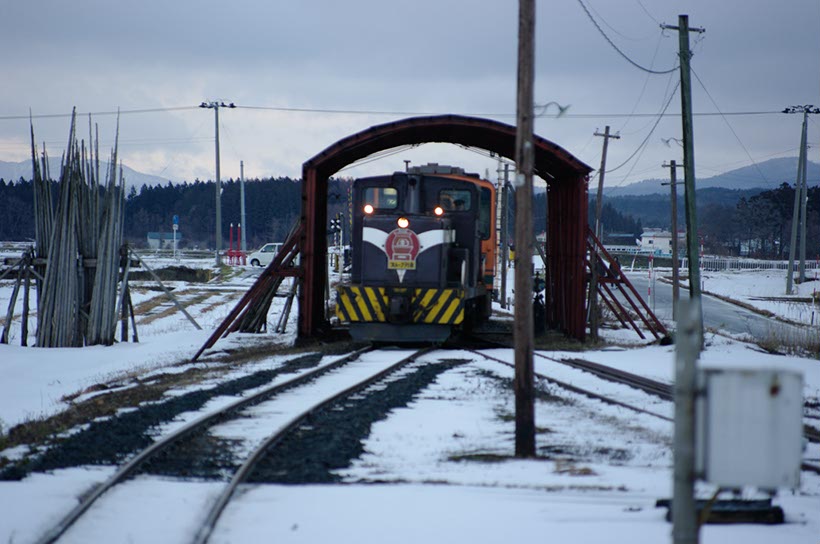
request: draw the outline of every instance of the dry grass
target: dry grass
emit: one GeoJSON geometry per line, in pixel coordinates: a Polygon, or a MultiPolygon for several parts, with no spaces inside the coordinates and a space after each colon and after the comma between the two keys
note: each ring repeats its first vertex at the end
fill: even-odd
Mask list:
{"type": "Polygon", "coordinates": [[[211,312],[223,306],[228,303],[236,301],[243,296],[243,292],[237,292],[233,293],[229,293],[222,296],[221,299],[216,301],[209,305],[204,307],[200,312],[202,314],[206,314],[211,312]]]}
{"type": "Polygon", "coordinates": [[[803,327],[799,328],[784,326],[779,326],[775,324],[770,327],[765,336],[755,338],[755,344],[765,351],[775,354],[784,354],[816,358],[820,356],[820,332],[817,328],[803,327]]]}
{"type": "MultiPolygon", "coordinates": [[[[107,379],[61,399],[69,404],[68,409],[49,417],[30,418],[0,434],[0,450],[21,445],[36,446],[46,444],[55,436],[101,417],[111,417],[121,409],[138,407],[142,403],[161,400],[167,391],[194,386],[206,380],[212,380],[240,366],[260,360],[273,354],[295,354],[318,351],[315,345],[293,348],[270,342],[258,342],[248,347],[223,352],[209,358],[208,367],[193,365],[186,359],[173,366],[190,365],[184,372],[153,374],[148,378],[141,378],[142,373],[156,369],[144,368],[113,375],[107,379]],[[77,403],[76,399],[96,392],[100,393],[77,403]]],[[[329,353],[335,349],[345,352],[345,346],[327,345],[329,353]]],[[[0,468],[7,462],[0,455],[0,468]]]]}
{"type": "MultiPolygon", "coordinates": [[[[201,292],[196,289],[187,289],[180,292],[175,295],[180,304],[187,309],[190,306],[202,303],[214,294],[211,292],[201,292]],[[195,293],[195,295],[185,300],[181,299],[195,293]]],[[[138,321],[138,325],[147,325],[159,319],[171,316],[179,311],[176,305],[172,305],[160,312],[145,316],[138,321]]],[[[168,296],[162,295],[160,300],[155,300],[161,297],[156,297],[146,302],[153,302],[149,309],[153,309],[164,302],[168,302],[168,296]]],[[[135,307],[135,314],[140,315],[146,312],[141,312],[135,307]]]]}

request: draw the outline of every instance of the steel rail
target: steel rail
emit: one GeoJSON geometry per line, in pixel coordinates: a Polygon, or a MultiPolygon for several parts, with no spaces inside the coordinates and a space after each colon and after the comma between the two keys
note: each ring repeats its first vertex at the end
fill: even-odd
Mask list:
{"type": "MultiPolygon", "coordinates": [[[[559,359],[546,356],[535,352],[536,356],[586,371],[607,380],[637,388],[668,401],[673,401],[673,391],[672,386],[633,374],[581,359],[559,359]]],[[[632,410],[661,418],[668,421],[673,421],[673,419],[608,398],[536,372],[536,376],[565,389],[614,405],[621,406],[632,410]]],[[[804,437],[811,442],[820,442],[820,430],[804,424],[804,437]]],[[[820,466],[804,462],[800,464],[802,470],[820,474],[820,466]]],[[[514,367],[511,363],[502,360],[474,350],[468,350],[491,360],[498,362],[507,366],[514,367]]]]}
{"type": "MultiPolygon", "coordinates": [[[[556,379],[537,372],[534,372],[535,376],[569,391],[589,397],[615,406],[619,406],[624,408],[656,417],[667,421],[672,422],[672,418],[650,411],[630,405],[626,403],[619,401],[556,379]]],[[[481,352],[476,350],[466,350],[486,358],[512,368],[514,368],[514,364],[508,362],[481,352]]]]}
{"type": "Polygon", "coordinates": [[[150,445],[132,458],[104,482],[87,495],[59,522],[35,542],[39,544],[52,544],[62,535],[90,508],[93,503],[107,491],[130,476],[148,459],[198,430],[206,427],[220,417],[259,402],[266,397],[272,396],[344,365],[358,358],[363,354],[374,349],[373,346],[367,346],[319,368],[304,373],[282,383],[265,388],[247,397],[242,398],[215,411],[204,415],[150,445]]]}
{"type": "Polygon", "coordinates": [[[309,417],[319,411],[349,396],[354,393],[359,392],[376,383],[412,362],[419,357],[435,349],[434,347],[426,347],[404,358],[385,369],[315,404],[294,418],[287,424],[260,444],[237,471],[231,480],[214,503],[206,518],[203,522],[193,541],[196,544],[205,544],[211,535],[219,518],[240,484],[244,482],[258,464],[267,454],[269,450],[277,445],[291,432],[297,428],[309,417]]]}
{"type": "Polygon", "coordinates": [[[659,397],[665,400],[673,400],[674,396],[673,387],[670,385],[638,375],[589,361],[577,358],[565,359],[558,359],[537,353],[536,356],[563,364],[595,375],[609,381],[630,386],[659,397]]]}

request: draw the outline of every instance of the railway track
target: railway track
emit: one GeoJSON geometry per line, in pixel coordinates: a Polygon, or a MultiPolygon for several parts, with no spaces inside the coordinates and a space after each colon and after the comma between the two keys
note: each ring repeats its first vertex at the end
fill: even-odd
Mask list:
{"type": "Polygon", "coordinates": [[[556,359],[536,352],[537,357],[557,362],[595,375],[603,379],[616,383],[627,385],[658,397],[664,400],[672,401],[674,398],[674,393],[673,386],[664,383],[608,366],[577,358],[556,359]]]}
{"type": "MultiPolygon", "coordinates": [[[[650,415],[670,422],[673,420],[666,416],[610,398],[600,394],[551,377],[542,373],[534,372],[535,376],[547,382],[558,386],[566,390],[586,396],[606,403],[611,405],[623,407],[636,412],[650,415]]],[[[514,368],[514,365],[508,362],[476,350],[468,350],[471,352],[493,361],[509,367],[514,368]]],[[[616,381],[613,377],[612,381],[616,381]]]]}
{"type": "MultiPolygon", "coordinates": [[[[634,387],[668,401],[674,401],[674,390],[672,385],[666,384],[624,371],[589,361],[574,358],[570,359],[559,359],[536,353],[536,356],[570,366],[593,374],[604,379],[634,387]]],[[[804,437],[808,442],[820,443],[820,430],[804,423],[804,437]]],[[[802,469],[820,474],[820,465],[805,462],[801,464],[802,469]]]]}
{"type": "MultiPolygon", "coordinates": [[[[664,400],[674,401],[674,390],[672,385],[667,384],[624,371],[589,361],[575,358],[567,359],[559,359],[536,353],[536,356],[570,366],[593,374],[607,380],[631,386],[658,397],[664,400]]],[[[804,423],[804,437],[811,442],[820,443],[820,430],[804,423]]],[[[820,472],[820,467],[812,469],[816,472],[820,472]]]]}
{"type": "MultiPolygon", "coordinates": [[[[557,358],[534,352],[535,356],[587,372],[605,380],[629,386],[670,402],[674,402],[674,389],[672,385],[597,363],[578,358],[557,358]]],[[[646,413],[670,421],[671,418],[618,401],[535,372],[535,375],[568,390],[615,405],[621,406],[640,413],[646,413]]],[[[808,442],[820,443],[820,429],[804,424],[804,437],[808,442]]],[[[820,474],[820,465],[803,462],[802,469],[820,474]]],[[[496,358],[491,359],[512,367],[509,363],[496,358]]],[[[492,358],[478,351],[474,352],[485,357],[492,358]]],[[[499,344],[499,347],[509,348],[509,346],[499,344]]]]}
{"type": "MultiPolygon", "coordinates": [[[[196,536],[194,542],[206,542],[221,513],[230,500],[238,486],[247,479],[259,462],[290,433],[297,429],[316,412],[361,392],[411,363],[417,358],[432,349],[427,348],[410,353],[403,351],[394,353],[392,358],[384,356],[391,352],[379,352],[379,363],[360,360],[374,348],[368,347],[351,353],[284,382],[263,388],[248,396],[206,414],[163,437],[132,457],[105,481],[83,497],[77,505],[37,541],[42,544],[55,542],[82,518],[94,504],[113,488],[121,484],[137,473],[148,464],[188,438],[205,432],[232,419],[248,418],[247,409],[257,409],[275,401],[285,392],[307,388],[311,392],[308,404],[294,417],[289,416],[277,422],[274,433],[257,445],[236,472],[212,506],[196,536]],[[335,372],[346,377],[343,388],[312,385],[321,383],[321,378],[335,372]]],[[[104,498],[98,507],[105,504],[104,498]]]]}
{"type": "MultiPolygon", "coordinates": [[[[106,501],[104,495],[145,467],[148,463],[188,437],[226,423],[233,419],[257,417],[248,412],[265,408],[268,402],[275,402],[278,394],[305,386],[334,371],[347,372],[343,367],[355,363],[373,348],[366,348],[349,354],[285,382],[261,389],[256,393],[205,415],[156,442],[133,457],[105,482],[86,496],[72,511],[37,542],[55,542],[80,519],[98,499],[102,499],[95,509],[104,508],[106,501]]],[[[197,517],[197,523],[204,517],[193,541],[199,543],[207,542],[221,515],[241,484],[245,483],[261,463],[291,435],[312,426],[311,418],[320,411],[343,410],[342,404],[351,403],[350,399],[363,396],[363,391],[410,364],[422,355],[433,350],[429,348],[411,353],[397,351],[393,360],[385,361],[346,387],[318,393],[311,389],[310,401],[300,409],[289,411],[273,427],[276,431],[263,440],[257,441],[216,499],[208,501],[209,509],[207,515],[197,517]]],[[[540,354],[535,355],[593,373],[610,381],[626,384],[671,401],[671,386],[581,359],[559,360],[540,354]]],[[[541,374],[535,373],[539,377],[568,390],[669,421],[669,417],[618,401],[541,374]]],[[[468,350],[486,359],[511,367],[515,365],[479,351],[468,350]]],[[[386,359],[390,351],[379,351],[378,359],[386,359]]],[[[804,470],[820,471],[812,465],[804,464],[804,470]]],[[[257,477],[250,481],[266,481],[257,477]]],[[[93,524],[93,519],[87,519],[86,523],[93,524]]]]}

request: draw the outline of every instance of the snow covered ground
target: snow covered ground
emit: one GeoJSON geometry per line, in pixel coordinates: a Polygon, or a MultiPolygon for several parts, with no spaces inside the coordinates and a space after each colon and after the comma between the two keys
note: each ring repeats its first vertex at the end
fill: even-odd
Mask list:
{"type": "MultiPolygon", "coordinates": [[[[563,542],[671,542],[671,526],[654,500],[671,496],[671,423],[548,387],[562,402],[538,401],[536,409],[537,443],[542,458],[534,460],[512,460],[514,401],[508,389],[499,385],[512,371],[465,351],[446,355],[472,361],[447,371],[413,403],[373,427],[362,457],[340,473],[347,485],[249,486],[227,510],[211,542],[454,542],[491,543],[521,539],[563,542]]],[[[169,366],[191,358],[254,278],[238,277],[225,286],[215,282],[205,288],[214,291],[209,298],[188,309],[204,329],[198,331],[176,311],[139,326],[140,342],[81,349],[40,349],[19,347],[19,323],[13,328],[11,345],[0,345],[0,422],[3,432],[28,419],[49,416],[69,406],[65,398],[100,383],[118,380],[127,374],[185,370],[186,366],[169,366]]],[[[105,510],[94,513],[94,525],[67,535],[63,542],[115,541],[126,542],[182,542],[190,539],[205,506],[220,489],[219,483],[139,477],[127,493],[115,491],[105,510]]],[[[110,474],[114,467],[88,467],[32,475],[19,482],[0,482],[0,542],[31,542],[75,504],[76,497],[110,474]]],[[[701,529],[702,542],[780,542],[817,544],[820,533],[820,476],[804,472],[799,490],[780,490],[774,501],[787,513],[785,525],[708,525],[701,529]]],[[[804,374],[804,397],[820,400],[820,363],[815,359],[771,355],[735,340],[711,334],[701,359],[702,365],[789,368],[804,374]]],[[[583,352],[582,357],[672,383],[675,347],[641,344],[634,333],[622,330],[605,332],[615,346],[583,352]]],[[[706,289],[744,300],[794,320],[811,321],[789,314],[789,302],[756,301],[759,296],[782,296],[783,279],[772,273],[705,273],[706,289]]],[[[536,371],[620,399],[661,415],[672,416],[672,404],[536,357],[536,371]]],[[[0,315],[4,315],[12,290],[9,281],[0,281],[0,315]]],[[[820,464],[820,447],[813,443],[805,452],[804,458],[820,464]]],[[[251,364],[245,371],[278,364],[276,355],[251,364]]],[[[157,291],[139,291],[135,306],[158,295],[157,291]]],[[[255,339],[237,335],[217,345],[240,344],[255,339]]],[[[492,355],[512,362],[510,350],[492,350],[492,355]]],[[[703,483],[698,488],[704,498],[713,490],[703,483]]],[[[578,353],[547,352],[552,358],[578,353]]],[[[758,496],[754,490],[745,489],[745,496],[758,496]]],[[[0,452],[12,458],[21,452],[0,452]]]]}
{"type": "MultiPolygon", "coordinates": [[[[814,325],[820,332],[820,299],[817,295],[820,290],[820,281],[817,276],[817,271],[811,270],[806,273],[806,282],[801,284],[793,283],[793,293],[790,297],[785,294],[786,284],[786,271],[760,270],[751,271],[703,272],[703,290],[723,295],[750,305],[761,310],[769,311],[782,318],[799,323],[814,325]],[[815,302],[807,302],[813,298],[815,302]]],[[[794,279],[798,278],[795,272],[794,279]]]]}

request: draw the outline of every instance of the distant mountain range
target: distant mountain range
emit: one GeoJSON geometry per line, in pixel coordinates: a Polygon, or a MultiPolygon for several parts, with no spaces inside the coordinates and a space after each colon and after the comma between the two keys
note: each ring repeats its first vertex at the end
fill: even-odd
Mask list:
{"type": "MultiPolygon", "coordinates": [[[[784,182],[795,183],[798,159],[793,157],[771,159],[751,166],[744,167],[711,177],[696,179],[697,189],[718,188],[737,190],[759,189],[763,190],[774,189],[784,182]]],[[[606,197],[637,196],[655,194],[669,194],[668,186],[661,185],[669,179],[650,179],[623,186],[603,188],[606,197]]],[[[18,181],[21,177],[28,180],[32,178],[32,169],[30,159],[19,162],[0,161],[0,178],[9,181],[18,181]]],[[[169,179],[142,173],[123,164],[126,185],[140,187],[144,184],[151,186],[168,184],[169,179]]],[[[810,186],[820,185],[820,164],[808,160],[807,175],[810,186]]],[[[60,170],[60,159],[52,157],[48,160],[52,178],[57,178],[60,170]]],[[[107,162],[101,162],[101,171],[105,172],[108,166],[107,162]]],[[[683,181],[683,172],[678,170],[678,180],[683,181]]],[[[590,197],[595,194],[594,188],[590,188],[590,197]]],[[[536,188],[536,192],[542,192],[545,188],[536,188]]],[[[681,187],[678,194],[682,194],[681,187]]]]}
{"type": "MultiPolygon", "coordinates": [[[[794,184],[796,179],[798,158],[792,157],[771,159],[754,165],[741,168],[710,177],[696,179],[696,189],[719,188],[734,190],[745,190],[754,189],[767,190],[776,188],[784,182],[794,184]]],[[[654,194],[669,194],[669,187],[661,184],[670,181],[667,179],[650,179],[619,187],[604,188],[604,193],[606,197],[635,196],[654,194]]],[[[809,186],[820,185],[820,164],[808,161],[807,166],[807,177],[809,186]]],[[[683,172],[679,170],[677,176],[678,181],[683,181],[683,172]]],[[[678,194],[682,194],[682,187],[678,187],[678,194]]],[[[591,188],[590,194],[594,193],[591,188]]]]}
{"type": "MultiPolygon", "coordinates": [[[[33,176],[32,165],[31,160],[26,160],[19,162],[12,162],[0,161],[0,179],[7,181],[18,181],[21,177],[27,180],[31,180],[33,176]]],[[[135,170],[123,164],[123,175],[125,179],[125,183],[127,187],[134,186],[138,188],[145,184],[151,186],[166,184],[169,180],[161,177],[142,173],[135,170]]],[[[57,179],[59,176],[61,159],[58,157],[49,157],[49,167],[52,179],[57,179]]],[[[108,161],[100,161],[100,174],[104,177],[108,167],[108,161]]]]}

